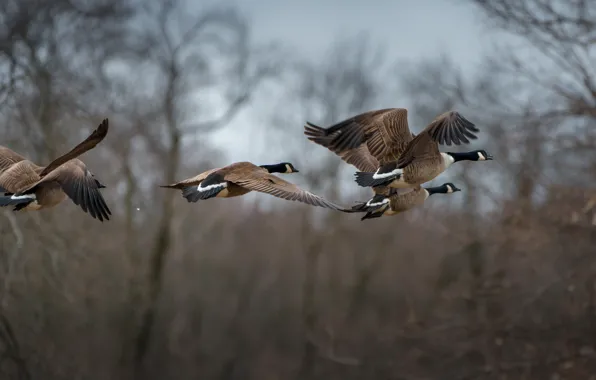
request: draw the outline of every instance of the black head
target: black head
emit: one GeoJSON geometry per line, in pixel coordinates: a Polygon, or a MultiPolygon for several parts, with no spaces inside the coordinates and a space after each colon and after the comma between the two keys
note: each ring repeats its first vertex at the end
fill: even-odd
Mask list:
{"type": "Polygon", "coordinates": [[[444,183],[443,185],[435,187],[429,187],[425,188],[429,193],[429,195],[441,193],[439,194],[448,194],[460,191],[462,190],[458,188],[452,183],[444,183]]]}
{"type": "Polygon", "coordinates": [[[264,168],[270,173],[281,173],[286,174],[293,173],[297,173],[300,171],[294,167],[292,163],[286,162],[282,162],[282,163],[271,165],[262,165],[260,166],[264,168]]]}
{"type": "Polygon", "coordinates": [[[484,150],[478,150],[470,152],[476,154],[476,160],[478,161],[493,160],[493,156],[489,154],[484,150]]]}
{"type": "Polygon", "coordinates": [[[480,161],[493,160],[493,156],[489,154],[484,150],[474,150],[474,151],[459,153],[451,152],[447,152],[447,154],[454,158],[454,162],[466,160],[471,161],[480,161]]]}

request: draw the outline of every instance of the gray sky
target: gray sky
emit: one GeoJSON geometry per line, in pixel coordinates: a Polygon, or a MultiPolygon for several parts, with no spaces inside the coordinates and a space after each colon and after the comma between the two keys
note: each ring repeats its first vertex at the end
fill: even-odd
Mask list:
{"type": "MultiPolygon", "coordinates": [[[[239,0],[235,2],[245,11],[252,23],[252,32],[257,42],[276,40],[306,55],[314,56],[323,53],[338,36],[355,34],[359,32],[367,32],[373,41],[381,42],[387,48],[386,57],[389,62],[405,59],[418,60],[424,58],[433,58],[444,52],[454,58],[464,70],[472,70],[482,60],[484,47],[489,39],[472,7],[448,0],[359,0],[239,0]]],[[[225,144],[224,152],[230,161],[245,160],[265,160],[263,149],[255,149],[255,145],[245,143],[251,138],[251,129],[246,126],[262,122],[262,116],[250,111],[267,106],[256,97],[252,106],[237,117],[226,129],[213,134],[211,138],[216,145],[225,144]]],[[[391,106],[404,106],[402,103],[391,106]]]]}

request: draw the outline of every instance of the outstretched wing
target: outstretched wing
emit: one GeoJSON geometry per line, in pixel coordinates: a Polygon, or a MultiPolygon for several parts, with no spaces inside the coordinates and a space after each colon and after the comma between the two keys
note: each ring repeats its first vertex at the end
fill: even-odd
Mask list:
{"type": "Polygon", "coordinates": [[[304,133],[310,141],[326,148],[334,153],[347,163],[352,165],[361,171],[367,172],[374,171],[378,168],[379,164],[378,160],[371,154],[365,143],[360,144],[358,147],[350,149],[334,149],[327,144],[328,138],[325,133],[325,129],[311,123],[307,123],[304,127],[304,133]]]}
{"type": "Polygon", "coordinates": [[[89,150],[93,149],[95,146],[105,138],[108,132],[108,119],[106,118],[101,123],[92,133],[89,137],[79,144],[69,152],[59,157],[53,161],[41,172],[40,176],[43,177],[63,164],[71,160],[76,158],[89,150]]]}
{"type": "MultiPolygon", "coordinates": [[[[337,154],[352,149],[358,148],[361,144],[365,143],[371,155],[381,163],[396,160],[412,139],[407,120],[407,110],[403,108],[391,108],[366,112],[340,122],[325,129],[319,128],[323,130],[324,137],[319,137],[317,141],[310,139],[318,144],[326,147],[337,154]]],[[[304,129],[315,127],[312,123],[307,123],[304,129]]]]}
{"type": "Polygon", "coordinates": [[[344,208],[324,199],[324,198],[302,189],[295,185],[271,174],[266,172],[255,171],[247,175],[235,175],[231,173],[226,176],[227,180],[245,188],[251,190],[269,194],[282,199],[301,202],[307,204],[340,211],[346,211],[344,208]]]}
{"type": "Polygon", "coordinates": [[[50,173],[28,188],[20,192],[23,193],[30,193],[35,191],[37,187],[45,183],[54,181],[58,183],[69,198],[85,212],[90,214],[92,217],[101,221],[110,219],[111,212],[104,199],[100,191],[100,183],[94,177],[83,162],[77,159],[73,159],[51,171],[50,173]]]}
{"type": "Polygon", "coordinates": [[[438,144],[447,145],[454,145],[468,144],[471,139],[477,139],[476,133],[480,130],[472,123],[456,111],[448,111],[435,119],[419,134],[410,142],[399,158],[397,164],[399,168],[403,168],[408,165],[413,161],[438,152],[438,144]]]}

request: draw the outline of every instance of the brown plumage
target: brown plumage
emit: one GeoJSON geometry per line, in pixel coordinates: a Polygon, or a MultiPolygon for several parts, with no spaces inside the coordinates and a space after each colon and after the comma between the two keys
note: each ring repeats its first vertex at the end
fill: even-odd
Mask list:
{"type": "MultiPolygon", "coordinates": [[[[362,172],[374,172],[379,166],[379,162],[377,158],[371,154],[366,142],[363,142],[355,148],[334,149],[327,144],[328,138],[326,134],[326,129],[320,127],[311,123],[307,123],[305,126],[305,134],[309,140],[314,142],[319,145],[322,146],[335,153],[345,162],[352,165],[362,172]]],[[[391,189],[385,186],[379,186],[372,188],[375,194],[380,194],[387,195],[396,194],[395,188],[391,191],[391,189]]],[[[407,192],[410,190],[404,189],[400,189],[398,193],[402,194],[407,192]]]]}
{"type": "Polygon", "coordinates": [[[299,171],[290,163],[283,163],[272,165],[264,165],[258,166],[248,162],[238,162],[222,168],[211,169],[196,176],[170,185],[166,185],[161,187],[181,190],[184,197],[189,203],[216,197],[229,198],[243,195],[252,191],[266,193],[285,200],[296,201],[312,205],[340,211],[351,212],[322,198],[276,176],[270,173],[295,173],[299,171]]]}
{"type": "Polygon", "coordinates": [[[327,128],[321,128],[309,122],[306,123],[304,132],[308,139],[329,149],[341,157],[355,150],[361,150],[366,147],[370,155],[376,159],[378,163],[374,170],[369,167],[373,164],[369,162],[364,170],[364,164],[357,175],[357,182],[362,186],[389,186],[397,188],[412,188],[431,180],[445,170],[452,163],[459,160],[478,160],[482,157],[492,159],[485,151],[477,151],[460,154],[456,153],[440,153],[438,144],[459,145],[477,138],[475,134],[479,130],[458,112],[450,111],[439,116],[416,136],[410,131],[407,119],[407,110],[403,108],[392,108],[366,112],[342,121],[327,128]]]}
{"type": "Polygon", "coordinates": [[[108,220],[111,213],[102,196],[99,189],[104,187],[77,157],[94,147],[106,137],[108,130],[108,119],[104,119],[97,129],[85,140],[67,153],[57,158],[45,167],[38,166],[17,153],[5,147],[0,147],[0,190],[5,193],[0,198],[0,206],[14,206],[14,210],[37,210],[54,207],[68,197],[93,217],[101,221],[108,220]]]}
{"type": "Polygon", "coordinates": [[[404,194],[395,194],[389,195],[377,194],[367,202],[359,204],[353,207],[353,210],[359,212],[367,212],[361,219],[362,220],[394,215],[404,212],[424,203],[428,197],[434,194],[451,194],[460,191],[453,183],[446,183],[437,187],[427,187],[417,186],[410,191],[404,194]]]}

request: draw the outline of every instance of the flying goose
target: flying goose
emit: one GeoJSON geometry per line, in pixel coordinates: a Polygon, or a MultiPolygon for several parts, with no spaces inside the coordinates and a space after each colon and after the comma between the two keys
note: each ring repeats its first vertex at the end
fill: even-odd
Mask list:
{"type": "Polygon", "coordinates": [[[345,209],[276,176],[270,173],[296,173],[300,172],[291,164],[287,162],[271,165],[255,165],[249,162],[238,162],[221,168],[217,168],[206,171],[194,177],[169,185],[159,186],[165,188],[178,189],[182,191],[182,195],[189,203],[216,197],[229,198],[243,195],[252,191],[256,191],[269,194],[286,200],[302,202],[311,205],[346,212],[352,212],[350,209],[345,209]]]}
{"type": "Polygon", "coordinates": [[[362,146],[366,146],[373,157],[377,158],[378,166],[373,170],[362,170],[356,173],[356,181],[360,186],[367,187],[387,186],[399,189],[413,188],[434,178],[444,171],[455,162],[466,160],[477,161],[492,160],[492,156],[482,149],[463,153],[448,152],[444,153],[439,152],[438,144],[459,145],[477,138],[475,132],[479,131],[473,124],[456,111],[449,111],[437,117],[420,134],[415,135],[410,131],[407,120],[407,110],[403,108],[391,108],[365,112],[340,122],[327,128],[322,128],[307,121],[305,128],[305,134],[309,140],[327,148],[340,156],[353,149],[363,149],[362,146]]]}
{"type": "Polygon", "coordinates": [[[424,187],[418,186],[411,191],[404,194],[395,194],[388,196],[381,194],[377,194],[367,202],[359,204],[353,207],[353,210],[359,212],[366,212],[365,216],[362,217],[361,220],[376,218],[383,216],[389,216],[398,214],[408,210],[425,202],[428,197],[434,194],[450,194],[461,190],[452,183],[444,183],[443,185],[435,187],[424,187]]]}
{"type": "Polygon", "coordinates": [[[101,221],[108,220],[111,213],[98,189],[106,187],[101,184],[87,168],[83,162],[76,158],[87,151],[93,148],[104,139],[108,131],[108,119],[104,119],[97,129],[85,140],[69,152],[54,160],[46,167],[38,166],[24,157],[8,148],[0,146],[0,192],[4,193],[0,198],[0,207],[14,206],[13,211],[26,210],[40,210],[54,207],[68,197],[93,217],[101,221]]]}
{"type": "MultiPolygon", "coordinates": [[[[376,170],[379,166],[379,161],[370,152],[365,142],[354,148],[350,148],[334,152],[345,162],[352,165],[362,172],[371,172],[376,170]]],[[[324,129],[309,123],[305,128],[305,134],[309,136],[309,140],[316,142],[317,144],[325,147],[325,145],[319,143],[321,137],[324,141],[325,133],[324,129]]],[[[388,196],[394,194],[407,192],[410,190],[404,189],[396,189],[383,186],[372,187],[374,194],[379,194],[388,196]]],[[[353,209],[352,209],[354,212],[359,212],[353,209]]],[[[332,151],[330,148],[326,147],[332,151]]]]}

